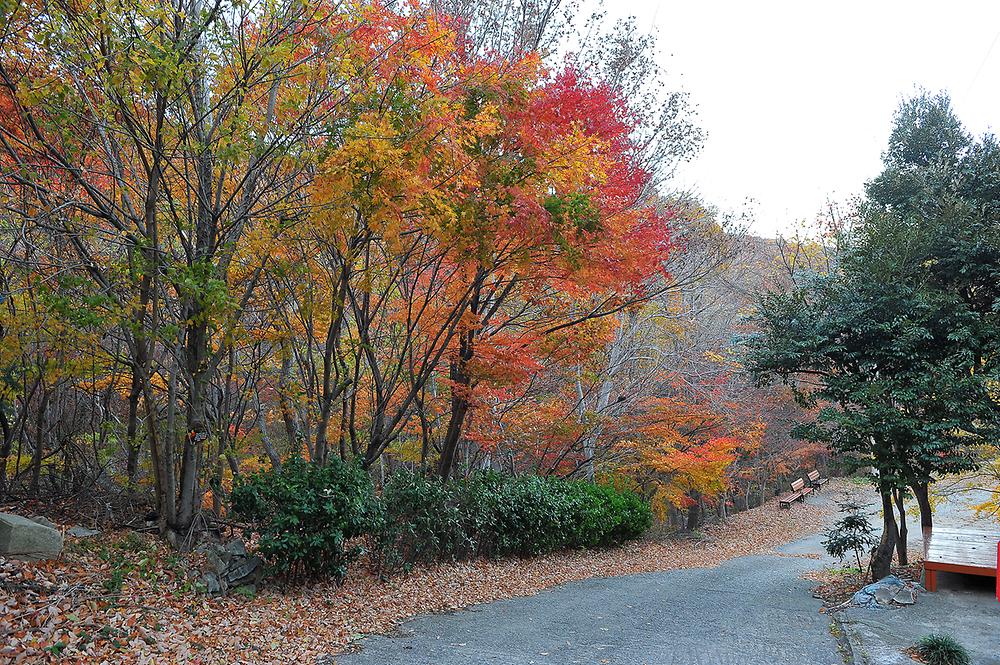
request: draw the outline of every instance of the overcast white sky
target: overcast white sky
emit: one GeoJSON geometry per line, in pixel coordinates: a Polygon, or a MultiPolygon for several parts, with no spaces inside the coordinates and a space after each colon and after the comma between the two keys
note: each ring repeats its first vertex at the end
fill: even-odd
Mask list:
{"type": "Polygon", "coordinates": [[[709,133],[704,150],[692,164],[682,167],[675,184],[693,189],[723,210],[742,210],[750,198],[757,233],[771,235],[817,215],[829,198],[842,201],[860,192],[865,181],[878,173],[893,111],[918,85],[933,91],[948,90],[960,118],[975,134],[1000,127],[1000,2],[988,0],[970,1],[884,0],[823,2],[763,0],[757,2],[729,0],[607,0],[611,15],[635,15],[640,28],[658,33],[662,63],[670,82],[689,91],[698,109],[698,122],[709,133]]]}

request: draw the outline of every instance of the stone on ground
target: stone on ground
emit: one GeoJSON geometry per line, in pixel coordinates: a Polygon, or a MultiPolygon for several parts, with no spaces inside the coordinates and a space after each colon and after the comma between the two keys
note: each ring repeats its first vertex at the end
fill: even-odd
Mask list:
{"type": "Polygon", "coordinates": [[[224,545],[217,543],[207,543],[198,548],[205,553],[209,570],[204,571],[201,580],[206,587],[206,592],[212,595],[223,594],[230,590],[240,587],[254,588],[261,578],[263,571],[263,562],[258,556],[249,554],[243,541],[236,539],[224,545]]]}
{"type": "Polygon", "coordinates": [[[900,578],[894,575],[890,575],[882,579],[866,586],[854,594],[852,601],[854,605],[873,609],[898,605],[912,605],[916,602],[918,593],[924,590],[920,585],[900,578]]]}
{"type": "Polygon", "coordinates": [[[63,545],[63,537],[59,531],[36,521],[12,514],[0,513],[0,555],[18,559],[35,560],[54,558],[60,555],[63,545]]]}
{"type": "Polygon", "coordinates": [[[43,516],[31,516],[29,519],[34,522],[53,529],[58,529],[57,525],[47,518],[43,516]]]}

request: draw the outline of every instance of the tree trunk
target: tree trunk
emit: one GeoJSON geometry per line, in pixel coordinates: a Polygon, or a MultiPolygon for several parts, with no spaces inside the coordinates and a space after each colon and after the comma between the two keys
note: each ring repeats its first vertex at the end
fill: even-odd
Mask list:
{"type": "Polygon", "coordinates": [[[897,488],[894,491],[894,496],[899,517],[898,520],[898,537],[896,545],[896,550],[898,559],[900,565],[904,566],[908,564],[907,547],[907,539],[908,535],[905,508],[904,499],[904,490],[897,488]]]}
{"type": "Polygon", "coordinates": [[[44,385],[42,385],[42,390],[36,418],[36,426],[34,446],[31,464],[31,474],[29,492],[31,497],[38,499],[41,465],[44,454],[44,433],[46,430],[46,420],[45,416],[48,409],[48,405],[50,393],[44,385]]]}
{"type": "Polygon", "coordinates": [[[472,388],[471,383],[471,377],[466,370],[466,364],[474,355],[474,333],[470,331],[460,336],[459,358],[451,363],[450,378],[452,385],[451,412],[447,430],[442,445],[438,468],[438,475],[444,479],[450,478],[454,468],[465,420],[470,406],[469,395],[472,388]]]}
{"type": "Polygon", "coordinates": [[[702,510],[700,496],[696,495],[692,497],[693,503],[688,507],[687,514],[687,531],[695,531],[702,525],[702,510]]]}
{"type": "Polygon", "coordinates": [[[292,353],[289,341],[283,338],[279,343],[279,349],[281,356],[281,364],[278,383],[278,396],[281,413],[289,448],[293,455],[301,454],[300,442],[302,438],[293,407],[289,398],[290,382],[292,359],[292,353]]]}
{"type": "MultiPolygon", "coordinates": [[[[141,369],[138,359],[132,365],[131,387],[128,397],[127,426],[126,436],[127,454],[126,470],[128,483],[130,491],[134,490],[138,477],[138,470],[141,447],[141,442],[137,440],[138,428],[138,403],[142,392],[141,369]]],[[[142,340],[137,340],[137,345],[142,344],[142,340]]]]}
{"type": "MultiPolygon", "coordinates": [[[[452,407],[447,431],[442,444],[442,448],[438,466],[438,475],[443,479],[449,479],[453,471],[465,419],[469,406],[468,400],[464,396],[460,396],[453,393],[452,400],[452,407]]],[[[460,380],[453,385],[453,389],[467,390],[469,383],[467,376],[464,380],[460,380]]],[[[453,368],[452,376],[454,382],[456,373],[453,368]]]]}
{"type": "MultiPolygon", "coordinates": [[[[347,387],[344,380],[347,368],[340,351],[341,330],[345,315],[345,303],[350,274],[346,261],[341,267],[337,293],[332,295],[331,306],[331,317],[324,345],[324,352],[322,370],[322,383],[320,393],[320,405],[315,447],[315,461],[321,465],[326,464],[328,456],[328,429],[334,403],[347,387]]],[[[342,436],[340,442],[341,458],[345,456],[346,451],[342,436]]]]}
{"type": "MultiPolygon", "coordinates": [[[[170,527],[176,521],[176,492],[177,484],[175,460],[176,443],[178,438],[176,425],[178,400],[177,393],[178,374],[180,370],[175,360],[170,368],[168,382],[165,430],[161,446],[157,438],[157,430],[155,426],[148,427],[151,456],[158,480],[158,489],[160,512],[160,532],[176,547],[176,540],[172,538],[170,527]]],[[[144,397],[148,422],[153,423],[155,416],[152,387],[147,375],[144,381],[144,397]]],[[[181,350],[179,343],[175,349],[174,359],[179,357],[181,350]]]]}
{"type": "Polygon", "coordinates": [[[273,468],[276,469],[281,469],[281,460],[272,442],[268,431],[265,417],[263,407],[260,400],[259,393],[256,397],[257,422],[258,428],[261,434],[262,442],[265,452],[273,468]]]}
{"type": "Polygon", "coordinates": [[[176,520],[172,527],[177,536],[186,538],[190,531],[200,503],[199,478],[204,445],[209,439],[211,430],[208,411],[209,376],[207,314],[198,304],[192,304],[186,313],[186,319],[195,322],[187,328],[185,353],[187,378],[189,382],[186,409],[186,431],[182,448],[180,482],[176,520]]]}
{"type": "Polygon", "coordinates": [[[3,403],[0,403],[0,435],[2,435],[2,440],[0,440],[0,503],[6,499],[7,477],[6,473],[7,463],[12,449],[13,439],[13,430],[4,412],[3,403]]]}
{"type": "Polygon", "coordinates": [[[871,569],[873,582],[879,580],[890,574],[893,555],[896,548],[896,542],[898,538],[898,532],[894,514],[894,509],[892,495],[892,489],[887,487],[879,487],[882,502],[883,530],[880,542],[872,554],[871,569]]]}
{"type": "Polygon", "coordinates": [[[920,510],[921,529],[931,528],[933,525],[933,513],[929,498],[929,487],[928,483],[914,483],[911,488],[920,510]]]}

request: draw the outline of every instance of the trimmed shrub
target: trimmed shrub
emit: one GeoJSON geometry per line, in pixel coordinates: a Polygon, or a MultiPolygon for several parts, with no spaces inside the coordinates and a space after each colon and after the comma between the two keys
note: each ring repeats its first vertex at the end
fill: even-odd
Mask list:
{"type": "Polygon", "coordinates": [[[642,535],[651,524],[652,514],[648,505],[636,493],[580,481],[571,481],[533,476],[512,477],[494,473],[480,474],[467,479],[444,482],[401,471],[392,477],[383,490],[378,527],[375,531],[374,564],[383,572],[391,572],[414,563],[467,559],[479,556],[530,556],[567,548],[615,545],[642,535]]]}
{"type": "Polygon", "coordinates": [[[324,467],[296,458],[291,458],[280,468],[256,473],[240,480],[235,484],[230,500],[232,514],[237,518],[248,522],[252,531],[260,535],[257,551],[267,563],[271,572],[291,580],[330,574],[339,583],[346,577],[348,564],[360,555],[360,546],[347,547],[347,541],[367,533],[372,527],[375,510],[373,491],[368,475],[360,468],[333,457],[324,467]]]}
{"type": "Polygon", "coordinates": [[[408,472],[399,472],[392,476],[383,489],[373,536],[376,563],[379,568],[389,571],[415,563],[424,563],[442,559],[453,560],[471,558],[479,554],[477,544],[470,535],[479,529],[474,508],[476,503],[458,482],[445,483],[408,472]]]}
{"type": "Polygon", "coordinates": [[[971,658],[967,650],[952,637],[941,635],[928,635],[920,640],[914,650],[929,665],[971,665],[971,658]]]}

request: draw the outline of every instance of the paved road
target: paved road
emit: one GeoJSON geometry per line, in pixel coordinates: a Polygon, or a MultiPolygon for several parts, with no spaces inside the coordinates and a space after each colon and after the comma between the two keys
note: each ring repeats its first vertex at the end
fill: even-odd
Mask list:
{"type": "Polygon", "coordinates": [[[717,568],[676,571],[571,583],[534,596],[497,602],[448,615],[425,616],[405,623],[398,636],[368,638],[359,652],[336,657],[337,665],[529,665],[605,664],[610,665],[776,665],[798,663],[817,665],[844,665],[827,616],[819,613],[820,602],[810,596],[810,582],[799,577],[803,571],[820,567],[824,562],[800,555],[821,552],[817,536],[783,547],[784,556],[753,556],[732,560],[717,568]]]}

